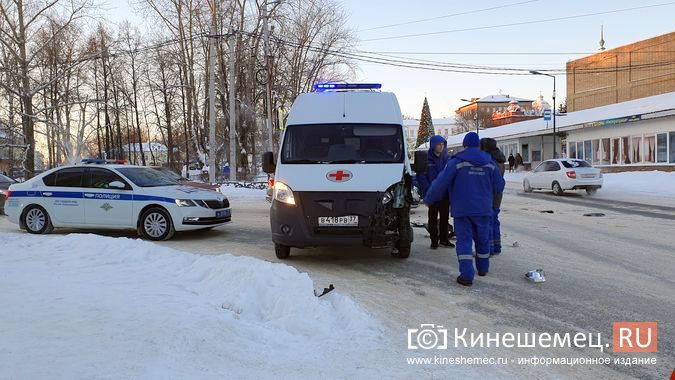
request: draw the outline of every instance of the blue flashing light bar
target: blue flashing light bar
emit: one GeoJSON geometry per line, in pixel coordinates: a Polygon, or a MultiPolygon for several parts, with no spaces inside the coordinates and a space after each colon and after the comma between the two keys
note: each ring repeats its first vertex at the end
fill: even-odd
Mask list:
{"type": "Polygon", "coordinates": [[[318,83],[313,85],[314,90],[318,91],[335,90],[348,90],[371,89],[379,89],[383,86],[378,83],[318,83]]]}

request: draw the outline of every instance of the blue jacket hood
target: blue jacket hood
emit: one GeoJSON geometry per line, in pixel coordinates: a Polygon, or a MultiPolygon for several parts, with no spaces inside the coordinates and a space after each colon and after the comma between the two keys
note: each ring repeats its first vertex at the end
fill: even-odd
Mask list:
{"type": "Polygon", "coordinates": [[[453,157],[457,159],[463,161],[467,161],[475,165],[484,165],[492,162],[493,160],[491,156],[488,153],[484,152],[478,148],[467,148],[460,152],[453,157]]]}
{"type": "Polygon", "coordinates": [[[444,144],[447,148],[447,143],[446,139],[439,135],[435,135],[430,138],[429,147],[429,151],[432,152],[438,144],[444,144]]]}

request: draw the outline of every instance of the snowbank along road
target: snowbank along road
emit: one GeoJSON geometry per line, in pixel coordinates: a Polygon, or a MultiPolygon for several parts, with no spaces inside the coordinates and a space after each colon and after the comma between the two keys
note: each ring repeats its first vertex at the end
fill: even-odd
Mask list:
{"type": "MultiPolygon", "coordinates": [[[[278,354],[289,364],[274,371],[264,366],[241,375],[272,374],[283,376],[350,376],[361,378],[377,373],[393,378],[423,377],[518,378],[664,378],[670,375],[675,362],[672,317],[675,313],[674,244],[670,231],[675,231],[675,221],[667,209],[625,204],[596,203],[573,195],[557,198],[549,194],[522,195],[513,188],[504,197],[502,220],[504,253],[492,260],[490,275],[478,278],[470,290],[455,285],[457,267],[454,249],[430,251],[424,229],[416,229],[411,257],[406,260],[393,259],[386,250],[328,248],[297,250],[284,263],[310,275],[313,285],[298,273],[268,268],[273,278],[260,289],[262,297],[307,296],[308,286],[320,289],[331,283],[336,286],[332,308],[346,303],[345,316],[356,317],[351,334],[370,332],[357,338],[350,334],[353,344],[364,348],[352,356],[326,343],[331,333],[320,334],[321,339],[299,339],[298,348],[316,344],[318,355],[306,355],[302,360],[274,344],[266,351],[254,344],[267,335],[256,331],[247,347],[264,359],[278,354]],[[489,333],[601,333],[604,340],[610,339],[614,321],[658,321],[658,351],[655,365],[630,366],[615,364],[613,359],[631,356],[593,348],[539,349],[492,347],[456,348],[451,340],[449,349],[438,354],[449,357],[501,357],[514,361],[502,366],[412,365],[406,359],[425,356],[429,353],[407,350],[407,331],[427,322],[442,325],[451,331],[456,328],[489,333]],[[611,365],[555,366],[517,365],[517,359],[531,357],[610,358],[611,365]],[[534,285],[523,278],[527,270],[544,268],[548,282],[534,285]],[[279,271],[304,283],[300,286],[277,278],[279,271]]],[[[131,272],[131,278],[157,287],[156,293],[171,292],[170,285],[157,283],[173,281],[175,275],[190,280],[175,304],[160,302],[158,313],[172,310],[165,319],[149,314],[173,329],[212,328],[212,324],[227,325],[229,317],[215,317],[205,312],[199,323],[192,324],[175,319],[176,310],[190,305],[190,292],[196,292],[215,308],[230,303],[235,311],[242,308],[229,300],[233,289],[249,294],[246,289],[221,276],[233,276],[231,266],[241,262],[226,253],[277,262],[269,235],[269,204],[264,201],[264,191],[238,191],[227,195],[232,199],[234,223],[208,232],[179,234],[175,241],[161,242],[161,246],[186,252],[223,257],[222,261],[201,260],[169,249],[149,249],[150,242],[135,248],[106,238],[101,244],[142,252],[142,259],[121,264],[117,269],[131,272]],[[139,267],[151,265],[150,279],[140,279],[139,267]],[[179,270],[182,265],[197,271],[191,276],[179,270]],[[153,262],[152,257],[166,257],[167,262],[153,262]],[[157,269],[169,266],[169,275],[157,269]],[[229,290],[218,291],[218,287],[234,287],[229,290]]],[[[214,376],[229,368],[211,363],[214,355],[200,350],[200,345],[180,331],[172,331],[174,339],[151,334],[148,339],[168,339],[171,348],[165,348],[155,368],[166,366],[165,372],[128,372],[141,376],[160,377],[181,371],[179,364],[166,364],[177,357],[185,341],[193,345],[201,373],[214,376]]],[[[37,277],[12,275],[3,278],[2,289],[13,289],[32,301],[25,307],[40,316],[40,305],[60,305],[57,293],[31,297],[37,277]]],[[[227,341],[244,342],[249,331],[243,331],[234,338],[221,331],[220,347],[212,340],[219,335],[200,334],[203,344],[240,361],[240,365],[256,365],[227,341]]],[[[28,251],[33,244],[40,246],[54,242],[17,232],[15,227],[0,217],[0,231],[28,251]]],[[[109,250],[96,250],[88,254],[74,253],[79,261],[124,261],[109,250]],[[106,258],[96,259],[97,252],[106,258]]],[[[267,332],[292,330],[303,317],[297,313],[291,325],[268,325],[267,332]]],[[[51,259],[37,255],[44,264],[72,261],[63,252],[51,259]]],[[[21,323],[5,315],[0,325],[2,331],[21,323]]],[[[427,214],[423,206],[415,211],[413,221],[424,222],[427,214]]],[[[22,269],[21,253],[10,254],[15,269],[22,269]]],[[[12,335],[15,343],[35,334],[25,331],[12,335]]],[[[0,356],[12,354],[6,339],[0,346],[0,356]]],[[[4,295],[2,302],[18,302],[15,295],[4,295]]],[[[351,346],[338,338],[334,345],[351,346]]],[[[57,230],[56,235],[65,235],[74,231],[57,230]]],[[[134,237],[130,235],[105,233],[114,237],[134,237]]],[[[62,303],[57,312],[67,314],[62,303]]],[[[69,244],[70,240],[60,240],[58,244],[69,244]]],[[[271,309],[254,307],[264,313],[271,309]]]]}

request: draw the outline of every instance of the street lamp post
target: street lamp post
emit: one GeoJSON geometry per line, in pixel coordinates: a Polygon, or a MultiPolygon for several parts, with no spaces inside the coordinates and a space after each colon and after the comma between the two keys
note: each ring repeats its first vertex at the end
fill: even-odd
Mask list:
{"type": "Polygon", "coordinates": [[[556,141],[556,79],[555,75],[544,73],[537,71],[532,70],[529,74],[536,75],[540,75],[547,76],[553,78],[553,97],[552,95],[553,103],[552,117],[553,119],[553,158],[557,158],[556,141]]]}

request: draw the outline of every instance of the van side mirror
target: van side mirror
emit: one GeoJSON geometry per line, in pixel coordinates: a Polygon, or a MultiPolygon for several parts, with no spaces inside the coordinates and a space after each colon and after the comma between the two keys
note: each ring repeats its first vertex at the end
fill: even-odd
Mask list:
{"type": "Polygon", "coordinates": [[[416,173],[421,173],[426,172],[427,168],[427,157],[428,155],[426,151],[414,151],[414,161],[412,165],[411,164],[411,169],[416,173]]]}
{"type": "Polygon", "coordinates": [[[276,170],[276,165],[275,161],[274,154],[273,152],[265,152],[262,156],[262,166],[263,172],[267,173],[268,174],[274,174],[276,170]]]}
{"type": "Polygon", "coordinates": [[[123,190],[127,188],[126,187],[124,183],[120,181],[113,181],[108,184],[108,188],[113,189],[123,190]]]}

